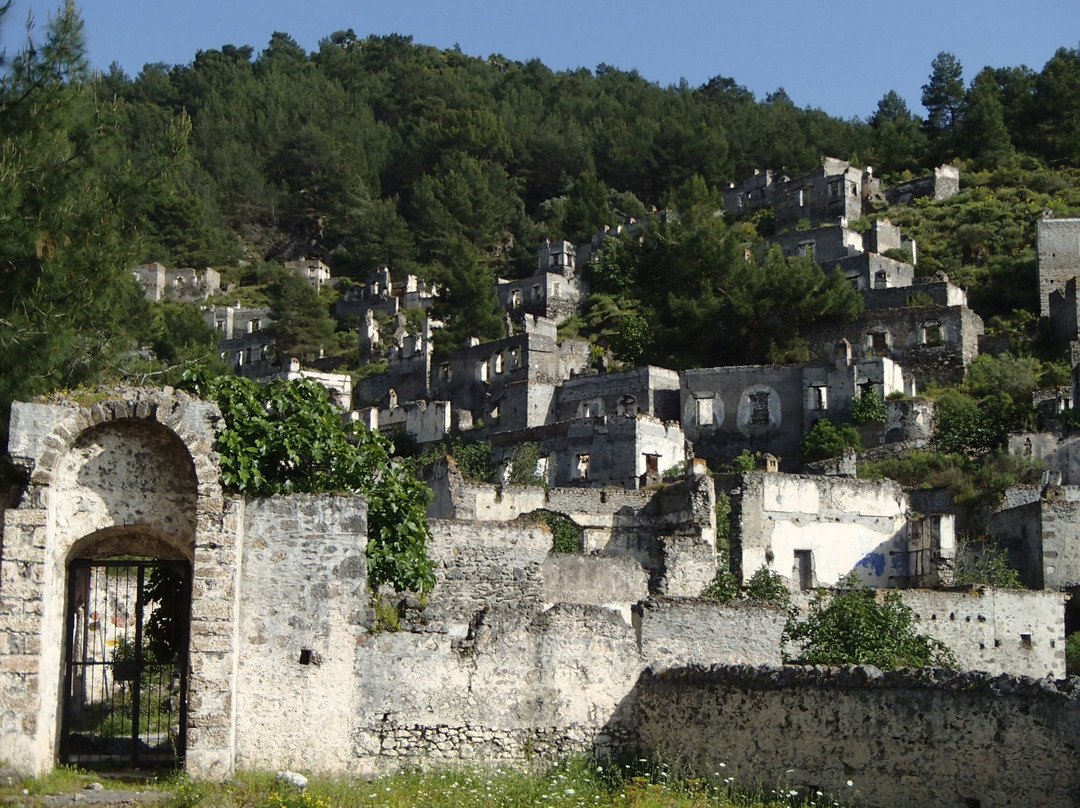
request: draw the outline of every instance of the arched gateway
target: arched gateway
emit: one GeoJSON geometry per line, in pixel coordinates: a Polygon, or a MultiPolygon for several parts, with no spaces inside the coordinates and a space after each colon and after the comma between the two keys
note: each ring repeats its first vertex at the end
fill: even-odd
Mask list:
{"type": "Polygon", "coordinates": [[[0,755],[22,769],[41,772],[59,761],[83,765],[171,765],[183,762],[208,775],[230,767],[229,733],[233,718],[228,703],[235,644],[231,617],[234,570],[228,512],[210,454],[217,408],[180,393],[140,390],[95,404],[14,404],[8,452],[30,475],[17,503],[2,513],[4,529],[0,572],[0,628],[6,639],[0,646],[0,755]]]}

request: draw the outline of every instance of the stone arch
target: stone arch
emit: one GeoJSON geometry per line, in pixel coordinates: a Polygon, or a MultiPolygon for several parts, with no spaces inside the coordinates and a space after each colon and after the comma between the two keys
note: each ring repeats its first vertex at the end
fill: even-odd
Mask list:
{"type": "MultiPolygon", "coordinates": [[[[49,512],[54,551],[66,557],[72,545],[102,531],[118,528],[125,529],[110,533],[110,542],[118,546],[141,535],[171,536],[175,545],[193,549],[197,516],[198,482],[194,462],[188,449],[176,433],[155,422],[131,418],[106,421],[89,427],[74,439],[52,472],[49,512]],[[141,534],[132,531],[138,526],[150,530],[141,534]]],[[[119,547],[118,552],[137,554],[119,547]]]]}
{"type": "Polygon", "coordinates": [[[228,675],[235,648],[235,625],[221,616],[233,613],[237,578],[238,504],[222,497],[217,459],[212,450],[215,426],[220,415],[216,405],[167,388],[163,390],[126,389],[107,400],[89,404],[64,401],[13,405],[8,453],[30,474],[18,506],[4,513],[3,555],[0,559],[0,630],[10,638],[0,653],[0,701],[31,691],[40,694],[18,710],[0,715],[0,732],[12,763],[27,771],[43,772],[55,764],[59,734],[65,590],[69,562],[81,556],[131,554],[190,562],[194,598],[191,606],[189,724],[200,728],[188,736],[187,769],[201,776],[227,776],[232,771],[231,714],[208,706],[228,699],[232,683],[228,675]]]}
{"type": "Polygon", "coordinates": [[[67,554],[65,561],[69,564],[73,560],[103,559],[127,554],[170,561],[192,562],[194,548],[192,544],[182,544],[176,541],[176,537],[161,532],[147,524],[108,527],[83,537],[73,543],[67,554]]]}

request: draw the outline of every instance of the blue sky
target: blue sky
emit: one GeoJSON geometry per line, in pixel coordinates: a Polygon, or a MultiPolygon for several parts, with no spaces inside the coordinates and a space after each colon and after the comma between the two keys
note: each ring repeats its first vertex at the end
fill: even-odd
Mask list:
{"type": "MultiPolygon", "coordinates": [[[[900,92],[914,112],[921,113],[920,94],[935,55],[945,49],[959,56],[968,80],[982,67],[1027,65],[1038,71],[1060,46],[1077,47],[1080,36],[1080,3],[1075,0],[909,0],[895,4],[871,0],[800,0],[688,0],[666,3],[637,0],[543,0],[527,3],[514,0],[120,0],[82,0],[91,62],[103,69],[115,60],[132,76],[147,62],[190,63],[197,50],[232,44],[264,48],[274,30],[285,31],[309,51],[334,30],[353,28],[358,35],[399,33],[412,35],[415,42],[443,47],[458,45],[466,53],[483,57],[496,52],[520,61],[536,57],[554,69],[594,68],[601,63],[638,71],[646,78],[666,86],[685,78],[695,86],[718,74],[733,78],[762,98],[782,85],[797,105],[819,107],[838,117],[868,117],[889,88],[900,92]]],[[[33,7],[40,27],[61,0],[16,0],[1,37],[10,48],[28,11],[33,7]]]]}

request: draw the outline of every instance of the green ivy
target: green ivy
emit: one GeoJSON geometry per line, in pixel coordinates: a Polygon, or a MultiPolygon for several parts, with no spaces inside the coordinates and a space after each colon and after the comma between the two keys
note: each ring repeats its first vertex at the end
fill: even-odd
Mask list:
{"type": "Polygon", "coordinates": [[[186,376],[186,384],[197,394],[218,404],[224,420],[218,431],[214,449],[219,453],[222,485],[234,492],[256,496],[296,493],[343,492],[363,493],[368,499],[368,578],[372,592],[389,583],[397,591],[429,592],[435,584],[434,566],[426,551],[431,534],[425,513],[429,490],[410,473],[391,459],[393,445],[388,439],[353,422],[343,423],[341,412],[333,405],[325,388],[311,380],[276,381],[266,386],[234,375],[211,378],[195,370],[186,376]]]}

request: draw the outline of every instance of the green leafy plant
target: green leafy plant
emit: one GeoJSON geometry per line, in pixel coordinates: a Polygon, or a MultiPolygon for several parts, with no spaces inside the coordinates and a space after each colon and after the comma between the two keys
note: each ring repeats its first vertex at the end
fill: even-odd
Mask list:
{"type": "Polygon", "coordinates": [[[887,408],[885,403],[872,389],[864,389],[854,402],[852,412],[852,419],[856,424],[879,423],[884,423],[887,416],[887,408]]]}
{"type": "Polygon", "coordinates": [[[1067,675],[1072,676],[1080,676],[1080,631],[1071,633],[1066,639],[1066,667],[1067,675]]]}
{"type": "Polygon", "coordinates": [[[916,631],[918,618],[903,601],[899,591],[888,591],[880,601],[875,590],[861,586],[854,574],[842,580],[839,588],[831,592],[819,590],[812,601],[806,618],[801,620],[794,613],[789,617],[783,633],[784,658],[786,662],[813,665],[869,664],[885,670],[907,667],[955,667],[955,659],[951,651],[940,641],[916,631]]]}
{"type": "Polygon", "coordinates": [[[955,585],[972,586],[984,586],[1008,589],[1023,589],[1024,586],[1020,579],[1019,572],[1010,565],[1006,551],[990,543],[985,538],[975,539],[963,534],[957,546],[954,580],[955,585]]]}
{"type": "Polygon", "coordinates": [[[857,431],[851,424],[843,424],[837,425],[826,419],[817,420],[810,430],[804,436],[800,443],[800,450],[805,463],[840,456],[845,448],[861,449],[861,440],[857,431]]]}
{"type": "Polygon", "coordinates": [[[729,603],[738,599],[740,595],[740,586],[738,577],[728,569],[726,558],[722,557],[718,560],[718,568],[713,580],[701,591],[701,597],[710,599],[722,603],[729,603]]]}
{"type": "Polygon", "coordinates": [[[775,602],[783,604],[789,604],[791,598],[790,591],[783,577],[763,565],[751,577],[747,582],[746,589],[746,595],[748,600],[763,602],[775,602]]]}
{"type": "Polygon", "coordinates": [[[543,524],[552,532],[552,543],[551,552],[559,554],[580,554],[582,550],[582,542],[583,538],[582,529],[572,520],[564,515],[543,509],[539,509],[523,515],[518,519],[524,524],[543,524]]]}
{"type": "Polygon", "coordinates": [[[337,492],[360,492],[368,498],[368,583],[373,592],[385,585],[426,594],[434,585],[434,566],[426,551],[431,532],[425,515],[429,490],[391,457],[393,446],[386,438],[351,422],[343,425],[341,413],[331,402],[325,388],[310,380],[278,381],[264,387],[248,379],[232,376],[209,378],[195,371],[187,375],[187,383],[195,393],[218,404],[225,422],[218,432],[214,448],[219,452],[223,486],[237,492],[257,496],[294,493],[337,492]]]}

